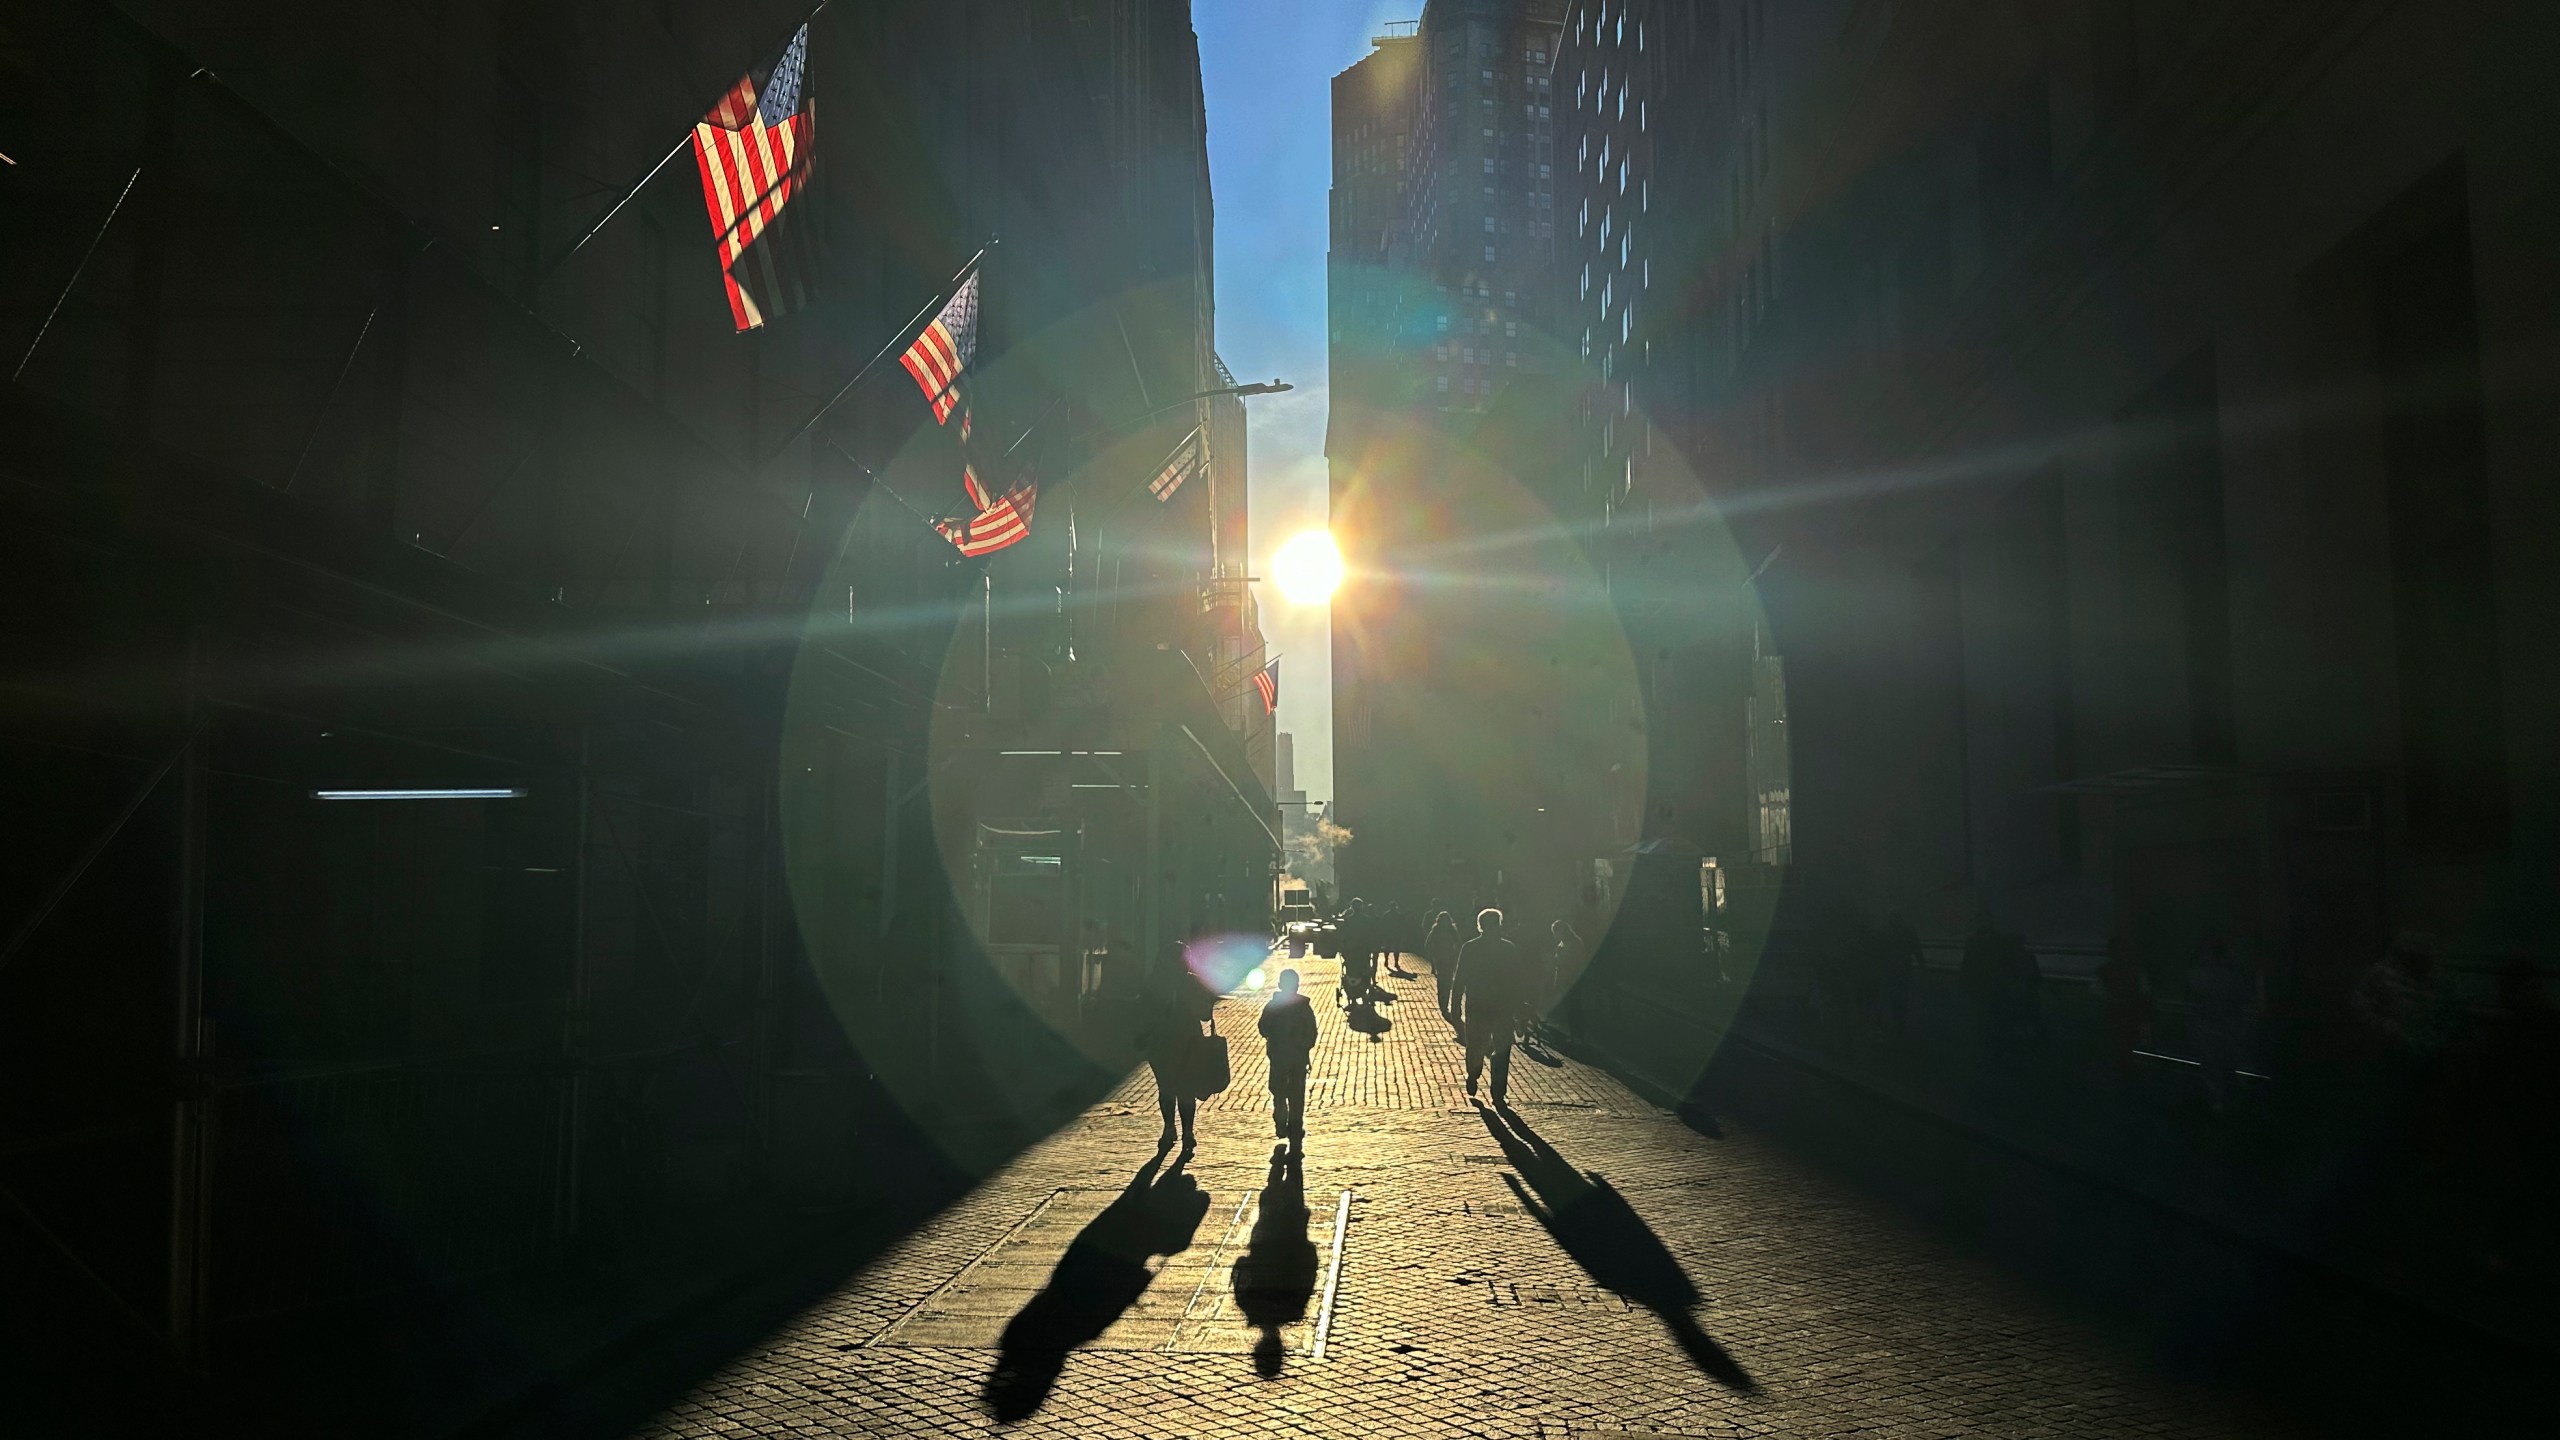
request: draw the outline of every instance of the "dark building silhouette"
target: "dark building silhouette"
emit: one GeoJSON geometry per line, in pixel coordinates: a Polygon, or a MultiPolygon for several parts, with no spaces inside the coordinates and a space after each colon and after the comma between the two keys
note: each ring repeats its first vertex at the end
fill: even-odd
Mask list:
{"type": "Polygon", "coordinates": [[[1333,522],[1353,576],[1333,607],[1338,820],[1353,833],[1336,864],[1344,891],[1418,904],[1535,896],[1534,909],[1554,914],[1573,890],[1573,871],[1599,792],[1563,768],[1621,763],[1611,742],[1597,737],[1631,718],[1608,710],[1626,657],[1591,614],[1535,598],[1563,592],[1580,561],[1552,531],[1538,492],[1556,466],[1560,389],[1569,379],[1548,329],[1548,283],[1557,231],[1551,71],[1561,5],[1510,0],[1433,0],[1412,30],[1379,36],[1370,55],[1336,78],[1330,284],[1332,404],[1327,444],[1333,522]]]}
{"type": "Polygon", "coordinates": [[[15,1302],[127,1316],[188,1367],[221,1367],[274,1327],[428,1284],[464,1287],[435,1313],[468,1328],[481,1288],[569,1270],[644,1290],[785,1217],[928,1181],[920,1156],[984,1164],[1103,1074],[1107,1005],[1154,942],[1202,927],[1260,928],[1277,851],[1268,717],[1220,671],[1260,642],[1240,588],[1244,478],[1240,412],[1189,398],[1229,383],[1215,357],[1202,97],[1187,4],[1088,0],[1031,12],[990,4],[833,5],[810,26],[818,165],[794,210],[818,256],[810,308],[733,334],[690,156],[679,155],[574,255],[570,244],[808,15],[808,5],[371,7],[313,17],[237,4],[1,5],[0,325],[15,378],[0,390],[8,672],[0,777],[18,862],[0,882],[0,1182],[11,1198],[15,1302]],[[812,429],[808,417],[989,240],[973,446],[998,485],[1030,466],[1043,483],[1032,538],[986,563],[966,562],[925,520],[962,511],[957,452],[893,359],[812,429]],[[1212,463],[1167,504],[1144,493],[1153,465],[1193,425],[1209,427],[1212,463]],[[484,800],[330,802],[317,791],[409,787],[510,791],[484,800]]]}
{"type": "MultiPolygon", "coordinates": [[[[1559,333],[1586,362],[1571,471],[1553,478],[1558,511],[1586,528],[1647,680],[1652,786],[1638,840],[1681,843],[1782,902],[1768,964],[1783,966],[1814,910],[1907,911],[1942,960],[1982,904],[2058,978],[2084,977],[2115,939],[2177,1008],[2185,971],[2207,941],[2226,942],[2267,985],[2266,1060],[2347,1025],[2350,987],[2396,934],[2438,955],[2455,1010],[2484,1008],[2501,965],[2550,957],[2553,767],[2544,744],[2560,677],[2538,637],[2555,606],[2538,558],[2555,533],[2538,477],[2548,466],[2554,260],[2549,105],[2530,74],[2560,37],[2541,11],[2116,2],[1950,7],[1591,0],[1567,8],[1556,70],[1559,333]]],[[[1627,985],[1668,996],[1685,960],[1627,985]]]]}

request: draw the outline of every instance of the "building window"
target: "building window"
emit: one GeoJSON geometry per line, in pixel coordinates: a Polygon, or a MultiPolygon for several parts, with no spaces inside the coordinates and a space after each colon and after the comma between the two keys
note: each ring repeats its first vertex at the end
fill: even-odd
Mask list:
{"type": "Polygon", "coordinates": [[[1489,245],[1484,247],[1483,258],[1489,262],[1496,260],[1497,256],[1496,247],[1489,245]]]}
{"type": "Polygon", "coordinates": [[[1449,379],[1447,375],[1441,374],[1436,377],[1436,388],[1439,392],[1446,393],[1449,388],[1449,379]]]}
{"type": "Polygon", "coordinates": [[[1495,160],[1491,157],[1485,157],[1482,162],[1483,173],[1490,175],[1495,173],[1495,160]]]}

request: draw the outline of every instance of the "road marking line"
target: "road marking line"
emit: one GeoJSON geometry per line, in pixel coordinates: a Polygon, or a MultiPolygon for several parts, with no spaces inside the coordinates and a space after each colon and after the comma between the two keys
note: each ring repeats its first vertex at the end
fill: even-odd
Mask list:
{"type": "Polygon", "coordinates": [[[1211,1278],[1215,1275],[1218,1260],[1232,1241],[1236,1228],[1241,1224],[1246,1209],[1256,1197],[1248,1190],[1239,1200],[1235,1213],[1209,1255],[1201,1277],[1183,1311],[1175,1320],[1173,1335],[1158,1349],[1169,1352],[1175,1350],[1182,1336],[1182,1326],[1193,1318],[1193,1313],[1211,1278]]]}
{"type": "Polygon", "coordinates": [[[1324,1355],[1335,1305],[1341,1269],[1348,1214],[1354,1191],[1347,1189],[1340,1194],[1334,1228],[1332,1254],[1310,1359],[1321,1360],[1324,1355]]]}

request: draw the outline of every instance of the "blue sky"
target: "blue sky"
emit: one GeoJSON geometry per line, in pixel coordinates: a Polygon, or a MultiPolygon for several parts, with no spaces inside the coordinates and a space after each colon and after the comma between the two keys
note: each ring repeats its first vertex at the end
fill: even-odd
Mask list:
{"type": "MultiPolygon", "coordinates": [[[[1422,0],[1194,0],[1194,24],[1201,46],[1216,219],[1219,351],[1241,380],[1282,378],[1299,387],[1293,394],[1249,400],[1252,553],[1262,576],[1273,548],[1294,533],[1323,524],[1326,492],[1322,447],[1325,413],[1325,265],[1330,155],[1330,79],[1363,56],[1384,21],[1417,17],[1422,0]]],[[[1265,633],[1281,659],[1283,690],[1279,727],[1296,735],[1300,786],[1315,798],[1331,798],[1329,638],[1323,608],[1290,606],[1268,582],[1261,587],[1265,633]]]]}

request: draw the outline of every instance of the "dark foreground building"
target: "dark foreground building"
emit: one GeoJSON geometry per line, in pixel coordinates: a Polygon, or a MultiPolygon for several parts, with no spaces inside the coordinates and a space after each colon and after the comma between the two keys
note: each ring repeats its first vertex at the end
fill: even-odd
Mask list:
{"type": "Polygon", "coordinates": [[[451,1424],[551,1353],[612,1333],[790,1234],[789,1217],[874,1210],[989,1163],[1103,1079],[1138,956],[1199,930],[1262,928],[1277,854],[1269,724],[1234,662],[1259,650],[1243,574],[1241,420],[1192,397],[1230,385],[1215,357],[1200,72],[1186,4],[1101,0],[1029,11],[991,4],[830,5],[808,28],[815,171],[792,204],[810,298],[758,331],[734,331],[689,154],[577,243],[741,73],[773,62],[807,5],[356,7],[322,25],[252,4],[0,4],[0,324],[12,377],[0,391],[0,789],[14,856],[0,886],[0,1192],[12,1335],[122,1333],[144,1374],[267,1387],[298,1368],[361,1389],[387,1353],[504,1352],[410,1396],[422,1426],[451,1424]],[[965,511],[956,444],[891,357],[813,427],[809,418],[986,244],[972,450],[992,483],[1041,482],[1029,540],[971,561],[926,522],[965,511]],[[1209,430],[1209,463],[1166,502],[1144,482],[1193,426],[1209,430]],[[458,789],[487,799],[338,800],[330,792],[458,789]],[[348,1355],[292,1348],[322,1333],[352,1338],[348,1355]]]}
{"type": "MultiPolygon", "coordinates": [[[[1714,927],[1706,953],[1682,943],[1613,946],[1585,996],[1676,1083],[1742,1004],[1854,1031],[1868,929],[1899,913],[1949,994],[1935,1025],[1969,1048],[1954,972],[1973,932],[2016,936],[2039,974],[2057,1069],[1978,1092],[2047,1091],[2116,1048],[2138,1091],[2237,1044],[2243,1090],[2313,1181],[2242,1203],[2243,1219],[2449,1308],[2531,1329],[2537,1153],[2549,1141],[2549,1096],[2520,1092],[2554,979],[2555,762],[2551,470],[2560,236],[2548,70],[2560,33],[2538,7],[2198,3],[1929,6],[1580,0],[1566,13],[1555,71],[1559,336],[1584,362],[1573,461],[1549,485],[1558,516],[1584,533],[1641,663],[1651,744],[1649,801],[1611,858],[1702,877],[1657,939],[1714,927]],[[2407,1177],[2451,1152],[2469,1179],[2421,1200],[2407,1177]]],[[[2175,1190],[2210,1148],[2167,1146],[2147,1177],[2175,1190]]],[[[1964,1089],[1945,1058],[1914,1063],[1912,1085],[1964,1089]]],[[[2079,1098],[2062,1128],[2111,1113],[2112,1100],[2079,1098]]],[[[2130,1128],[2078,1143],[2135,1155],[2130,1128]]]]}

